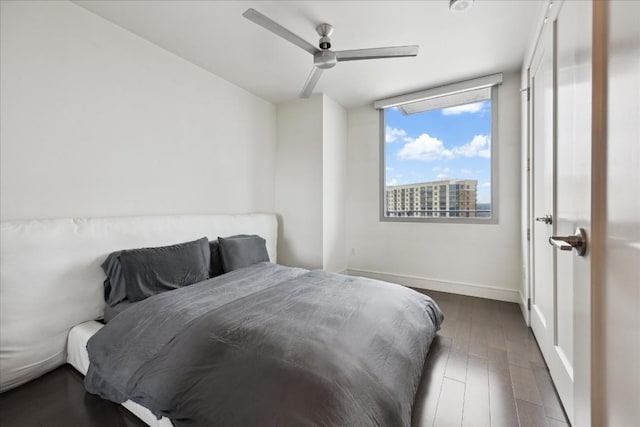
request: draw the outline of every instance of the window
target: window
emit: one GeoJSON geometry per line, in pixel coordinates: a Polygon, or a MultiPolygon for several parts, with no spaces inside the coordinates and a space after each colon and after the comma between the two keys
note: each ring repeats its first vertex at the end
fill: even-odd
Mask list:
{"type": "Polygon", "coordinates": [[[497,85],[503,80],[500,74],[375,102],[375,106],[380,109],[381,131],[381,220],[393,221],[457,222],[497,223],[497,195],[495,191],[497,181],[495,128],[497,120],[497,85]]]}

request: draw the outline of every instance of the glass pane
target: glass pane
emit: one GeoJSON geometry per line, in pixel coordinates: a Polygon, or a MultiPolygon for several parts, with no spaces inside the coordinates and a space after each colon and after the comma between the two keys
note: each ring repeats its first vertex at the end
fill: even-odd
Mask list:
{"type": "Polygon", "coordinates": [[[385,109],[385,168],[384,217],[464,218],[491,218],[491,99],[486,99],[457,106],[452,99],[448,107],[404,115],[400,108],[385,109]]]}

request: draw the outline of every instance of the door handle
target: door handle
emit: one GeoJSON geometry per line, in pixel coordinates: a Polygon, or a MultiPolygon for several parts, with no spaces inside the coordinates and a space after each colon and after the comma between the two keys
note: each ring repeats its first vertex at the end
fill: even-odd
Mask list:
{"type": "Polygon", "coordinates": [[[549,243],[554,246],[563,251],[571,251],[572,249],[576,249],[576,255],[580,256],[584,256],[586,252],[587,244],[587,239],[585,230],[582,228],[577,228],[575,234],[571,236],[551,236],[549,239],[549,243]]]}
{"type": "Polygon", "coordinates": [[[542,217],[538,217],[537,216],[536,221],[540,222],[544,222],[546,224],[552,224],[552,216],[550,215],[545,215],[542,217]]]}

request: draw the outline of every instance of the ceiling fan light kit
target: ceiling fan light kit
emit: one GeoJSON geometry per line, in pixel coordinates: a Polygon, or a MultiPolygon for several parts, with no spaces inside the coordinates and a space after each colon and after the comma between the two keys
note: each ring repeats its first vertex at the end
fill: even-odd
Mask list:
{"type": "Polygon", "coordinates": [[[242,16],[305,50],[313,55],[313,67],[300,94],[301,98],[308,98],[311,94],[321,75],[323,70],[334,67],[339,62],[372,59],[406,57],[412,57],[417,56],[419,46],[415,45],[338,51],[332,51],[330,37],[334,30],[332,25],[325,23],[320,25],[315,29],[320,37],[318,48],[254,9],[250,8],[245,11],[242,16]]]}

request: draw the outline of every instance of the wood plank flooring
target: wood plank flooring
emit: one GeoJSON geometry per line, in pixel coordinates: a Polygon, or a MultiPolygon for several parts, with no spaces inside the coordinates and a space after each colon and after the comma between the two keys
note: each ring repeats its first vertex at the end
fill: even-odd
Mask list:
{"type": "MultiPolygon", "coordinates": [[[[445,321],[430,349],[414,405],[412,425],[416,427],[447,426],[567,426],[567,421],[550,377],[531,331],[526,326],[516,304],[430,291],[423,291],[435,299],[445,314],[445,321]]],[[[69,366],[65,365],[23,386],[0,395],[0,427],[48,426],[106,426],[123,427],[146,426],[122,407],[84,392],[81,375],[69,366]]]]}
{"type": "Polygon", "coordinates": [[[147,426],[142,421],[123,407],[85,392],[83,384],[83,376],[69,365],[65,365],[31,382],[0,395],[0,427],[103,427],[132,427],[147,426]]]}
{"type": "Polygon", "coordinates": [[[412,424],[417,427],[446,426],[567,426],[568,422],[549,374],[532,332],[525,324],[517,304],[431,291],[419,291],[433,297],[445,314],[445,320],[429,352],[414,405],[412,424]]]}

